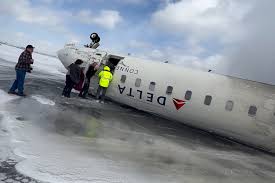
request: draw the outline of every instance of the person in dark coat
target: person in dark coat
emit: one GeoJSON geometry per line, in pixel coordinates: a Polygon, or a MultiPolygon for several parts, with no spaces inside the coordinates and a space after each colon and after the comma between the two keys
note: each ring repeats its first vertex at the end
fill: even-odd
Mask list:
{"type": "Polygon", "coordinates": [[[83,62],[83,61],[79,59],[74,62],[76,63],[71,64],[68,68],[68,72],[66,76],[66,84],[63,90],[62,96],[69,98],[70,98],[70,94],[74,86],[75,85],[80,82],[80,78],[82,70],[80,66],[83,62]]]}
{"type": "Polygon", "coordinates": [[[26,73],[27,72],[31,72],[32,70],[31,64],[35,63],[34,62],[32,58],[32,54],[34,50],[34,48],[32,45],[28,45],[25,50],[26,51],[22,52],[15,67],[16,73],[16,79],[13,84],[8,93],[11,94],[16,94],[20,96],[25,96],[24,91],[24,84],[26,73]],[[16,91],[18,88],[18,94],[16,91]]]}
{"type": "Polygon", "coordinates": [[[97,64],[98,63],[94,63],[90,65],[86,73],[85,78],[85,82],[83,87],[79,95],[79,97],[84,98],[86,98],[89,90],[91,78],[94,76],[98,69],[97,64]]]}

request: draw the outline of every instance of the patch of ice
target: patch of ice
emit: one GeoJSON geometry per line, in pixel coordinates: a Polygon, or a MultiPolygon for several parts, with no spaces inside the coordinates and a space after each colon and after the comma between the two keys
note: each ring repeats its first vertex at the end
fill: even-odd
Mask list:
{"type": "Polygon", "coordinates": [[[36,100],[36,101],[44,105],[48,105],[53,106],[55,105],[55,102],[51,100],[44,97],[45,96],[38,95],[34,95],[30,97],[36,100]]]}

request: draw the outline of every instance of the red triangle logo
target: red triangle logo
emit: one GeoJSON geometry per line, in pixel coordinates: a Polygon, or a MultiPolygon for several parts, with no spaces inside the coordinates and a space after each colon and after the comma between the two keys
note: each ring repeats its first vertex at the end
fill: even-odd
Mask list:
{"type": "Polygon", "coordinates": [[[186,104],[184,100],[177,99],[173,98],[173,102],[177,110],[181,109],[185,104],[186,104]]]}

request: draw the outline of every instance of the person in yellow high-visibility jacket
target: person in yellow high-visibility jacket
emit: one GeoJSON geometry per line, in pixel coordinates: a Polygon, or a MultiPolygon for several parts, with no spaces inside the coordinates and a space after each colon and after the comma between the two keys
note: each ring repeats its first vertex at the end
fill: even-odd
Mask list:
{"type": "Polygon", "coordinates": [[[112,73],[110,72],[110,68],[109,66],[105,66],[103,71],[100,72],[98,76],[99,78],[99,86],[97,90],[97,94],[96,97],[99,102],[100,95],[101,95],[101,99],[102,103],[104,103],[106,92],[108,88],[111,81],[112,81],[113,77],[112,73]]]}

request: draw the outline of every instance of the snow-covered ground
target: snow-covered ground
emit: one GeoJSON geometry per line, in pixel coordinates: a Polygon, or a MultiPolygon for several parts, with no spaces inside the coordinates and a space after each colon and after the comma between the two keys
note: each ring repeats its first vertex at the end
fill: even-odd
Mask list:
{"type": "MultiPolygon", "coordinates": [[[[250,183],[271,183],[275,182],[275,157],[266,154],[240,145],[233,142],[222,140],[189,128],[183,125],[111,103],[107,105],[102,105],[90,100],[84,100],[76,97],[68,100],[60,97],[64,76],[60,62],[56,59],[35,54],[35,69],[33,74],[27,76],[26,87],[29,97],[21,98],[9,95],[5,92],[14,78],[14,65],[21,50],[5,46],[0,46],[0,59],[0,71],[0,161],[11,158],[12,154],[20,158],[16,168],[22,174],[44,182],[63,183],[157,183],[229,183],[233,182],[250,183]]],[[[0,183],[1,181],[1,167],[0,169],[0,183]]]]}

